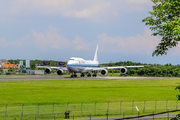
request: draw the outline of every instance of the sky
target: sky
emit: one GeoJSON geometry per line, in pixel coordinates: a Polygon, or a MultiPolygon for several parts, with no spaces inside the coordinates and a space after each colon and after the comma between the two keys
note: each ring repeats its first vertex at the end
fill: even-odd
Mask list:
{"type": "Polygon", "coordinates": [[[48,60],[67,61],[71,57],[80,57],[89,60],[93,60],[96,47],[99,44],[98,59],[100,63],[111,62],[128,61],[155,64],[164,64],[168,63],[175,64],[180,64],[180,46],[178,46],[169,50],[167,55],[160,56],[156,57],[157,56],[152,57],[152,53],[157,45],[161,41],[160,37],[151,36],[152,33],[142,20],[146,17],[150,16],[148,12],[152,10],[153,3],[149,0],[0,0],[0,59],[26,59],[35,60],[33,59],[48,60]]]}

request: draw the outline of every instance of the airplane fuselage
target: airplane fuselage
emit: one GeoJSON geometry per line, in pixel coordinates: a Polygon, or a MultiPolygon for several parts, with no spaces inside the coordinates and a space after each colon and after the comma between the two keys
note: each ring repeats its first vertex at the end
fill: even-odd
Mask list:
{"type": "Polygon", "coordinates": [[[88,68],[91,68],[98,67],[98,61],[85,60],[81,58],[77,58],[73,57],[71,58],[70,58],[67,64],[67,68],[69,72],[70,71],[72,73],[83,73],[88,72],[84,69],[88,68]]]}

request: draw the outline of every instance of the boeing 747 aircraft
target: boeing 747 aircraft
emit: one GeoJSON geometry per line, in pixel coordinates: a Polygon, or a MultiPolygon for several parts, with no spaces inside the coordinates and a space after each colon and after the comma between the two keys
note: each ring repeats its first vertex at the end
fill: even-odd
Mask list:
{"type": "Polygon", "coordinates": [[[89,60],[85,60],[81,58],[73,57],[70,58],[67,64],[67,65],[66,69],[65,67],[54,67],[42,66],[38,66],[38,68],[45,68],[45,72],[48,74],[50,74],[52,70],[50,69],[55,69],[57,70],[57,74],[59,75],[63,75],[64,70],[68,70],[71,74],[71,77],[77,77],[77,74],[75,73],[80,73],[82,78],[83,77],[86,75],[88,76],[86,77],[91,77],[91,73],[93,77],[96,77],[98,72],[99,72],[103,75],[107,75],[108,72],[107,69],[119,69],[122,74],[125,74],[127,72],[127,68],[132,68],[143,67],[145,66],[125,66],[109,67],[98,67],[99,61],[98,63],[97,57],[98,59],[98,46],[97,46],[95,54],[94,59],[93,61],[89,60]]]}

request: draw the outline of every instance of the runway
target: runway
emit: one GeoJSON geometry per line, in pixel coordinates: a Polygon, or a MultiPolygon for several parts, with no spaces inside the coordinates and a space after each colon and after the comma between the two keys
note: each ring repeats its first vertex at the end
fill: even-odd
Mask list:
{"type": "Polygon", "coordinates": [[[56,76],[27,76],[29,75],[25,76],[15,75],[8,76],[4,75],[0,75],[0,81],[12,81],[27,80],[123,80],[142,79],[146,80],[151,79],[157,80],[155,79],[180,79],[180,77],[112,77],[106,76],[108,77],[104,76],[106,77],[78,77],[74,78],[68,77],[58,76],[60,77],[56,76]]]}

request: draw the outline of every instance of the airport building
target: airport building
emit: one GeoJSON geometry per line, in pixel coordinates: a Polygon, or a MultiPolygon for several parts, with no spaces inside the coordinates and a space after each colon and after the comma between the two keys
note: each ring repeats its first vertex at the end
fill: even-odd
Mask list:
{"type": "Polygon", "coordinates": [[[0,67],[3,68],[18,68],[18,66],[14,64],[12,64],[8,61],[5,59],[1,59],[0,62],[0,67]]]}
{"type": "Polygon", "coordinates": [[[44,75],[44,70],[22,70],[22,73],[25,73],[31,75],[44,75]]]}
{"type": "Polygon", "coordinates": [[[0,61],[0,65],[9,64],[11,63],[5,59],[1,59],[0,61]]]}

